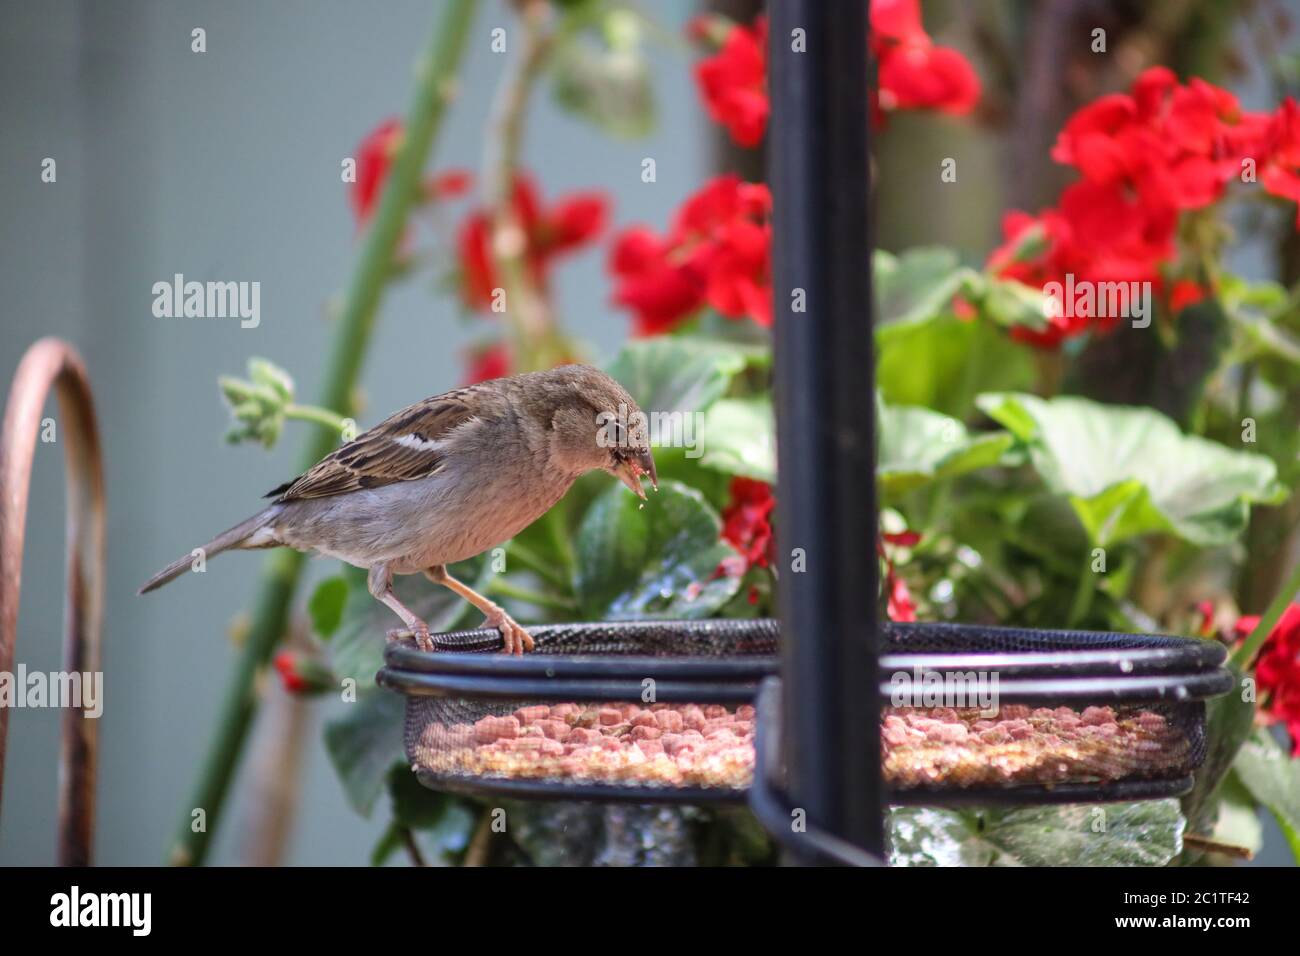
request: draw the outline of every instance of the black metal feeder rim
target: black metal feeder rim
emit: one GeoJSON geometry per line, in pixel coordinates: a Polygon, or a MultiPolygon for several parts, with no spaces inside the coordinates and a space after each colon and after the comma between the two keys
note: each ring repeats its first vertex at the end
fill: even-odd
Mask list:
{"type": "Polygon", "coordinates": [[[723,803],[740,804],[745,803],[748,788],[704,787],[676,787],[668,785],[634,785],[501,777],[485,775],[473,776],[435,773],[427,770],[416,770],[416,776],[423,785],[432,789],[482,797],[512,797],[526,799],[603,802],[665,803],[694,805],[723,803]]]}
{"type": "MultiPolygon", "coordinates": [[[[644,702],[646,688],[642,674],[624,679],[526,676],[465,671],[450,673],[404,671],[390,667],[382,669],[376,677],[378,684],[411,696],[456,697],[499,700],[596,701],[644,702]]],[[[1223,669],[1204,673],[1139,675],[1119,677],[1022,678],[998,679],[996,702],[1061,706],[1065,704],[1145,704],[1165,702],[1186,703],[1208,699],[1226,693],[1235,685],[1232,675],[1223,669]]],[[[655,680],[653,688],[655,701],[686,703],[752,703],[759,680],[655,680]]],[[[887,678],[878,683],[879,697],[883,705],[891,704],[896,688],[887,678]]]]}
{"type": "MultiPolygon", "coordinates": [[[[379,685],[415,697],[463,698],[501,700],[540,700],[560,702],[583,701],[612,701],[643,702],[646,689],[640,679],[614,680],[590,680],[419,673],[383,668],[375,678],[379,685]]],[[[654,700],[658,702],[742,704],[752,703],[759,681],[685,681],[657,680],[654,686],[654,700]]]]}
{"type": "Polygon", "coordinates": [[[640,655],[553,654],[537,653],[520,656],[453,651],[425,652],[409,646],[393,644],[385,651],[385,661],[391,668],[420,673],[466,674],[536,678],[571,677],[602,678],[641,678],[698,680],[712,678],[757,680],[776,671],[778,658],[768,655],[746,655],[719,657],[660,656],[640,655]]]}
{"type": "MultiPolygon", "coordinates": [[[[1186,703],[1205,700],[1220,696],[1234,688],[1234,677],[1224,669],[1210,672],[1187,674],[1162,674],[1145,676],[1061,678],[999,679],[996,694],[998,704],[1036,704],[1040,706],[1074,704],[1119,704],[1186,703]]],[[[882,703],[889,704],[893,697],[894,687],[887,681],[880,681],[879,692],[882,703]]]]}
{"type": "Polygon", "coordinates": [[[1120,676],[1170,672],[1205,672],[1217,669],[1227,657],[1224,645],[1190,638],[1188,646],[1149,649],[1058,651],[1046,652],[894,653],[881,655],[878,660],[881,671],[910,670],[917,667],[939,670],[961,670],[1010,671],[1031,673],[1067,670],[1080,676],[1116,673],[1120,676]]]}
{"type": "MultiPolygon", "coordinates": [[[[765,644],[776,637],[777,622],[769,620],[593,622],[534,627],[540,651],[523,657],[483,654],[501,647],[499,634],[493,630],[472,630],[433,635],[438,650],[429,653],[405,644],[391,643],[384,654],[388,665],[411,671],[541,677],[638,677],[696,679],[708,678],[760,678],[776,672],[778,658],[773,654],[746,653],[746,648],[765,644]],[[547,654],[545,640],[554,633],[569,637],[591,631],[605,637],[623,632],[628,640],[661,632],[705,638],[725,634],[738,635],[733,652],[724,656],[658,655],[609,653],[547,654]]],[[[1079,676],[1124,676],[1181,671],[1207,671],[1218,667],[1226,657],[1224,645],[1202,639],[1158,635],[1066,630],[1042,630],[945,623],[888,623],[883,628],[894,645],[923,641],[926,634],[958,635],[974,644],[982,642],[1034,641],[1049,649],[1041,651],[999,651],[887,653],[878,658],[882,672],[914,669],[996,671],[1007,676],[1026,676],[1063,670],[1079,676]],[[1077,650],[1080,641],[1126,640],[1127,646],[1077,650]]]]}
{"type": "Polygon", "coordinates": [[[1134,779],[1100,783],[1073,782],[1050,785],[1013,785],[1002,787],[970,787],[886,789],[886,803],[896,806],[928,806],[941,807],[980,806],[1031,806],[1088,803],[1114,803],[1182,797],[1192,790],[1195,781],[1192,774],[1171,778],[1134,779]]]}
{"type": "MultiPolygon", "coordinates": [[[[415,672],[548,678],[561,677],[614,678],[632,676],[659,679],[758,679],[778,672],[779,658],[767,655],[743,655],[728,657],[568,654],[535,654],[521,657],[456,651],[424,652],[409,646],[393,644],[385,652],[385,661],[393,668],[415,672]]],[[[878,658],[881,673],[980,671],[1012,677],[1067,672],[1074,676],[1140,676],[1145,674],[1213,672],[1225,657],[1223,646],[1202,641],[1206,648],[1106,651],[1055,652],[1049,653],[889,654],[878,658]]]]}

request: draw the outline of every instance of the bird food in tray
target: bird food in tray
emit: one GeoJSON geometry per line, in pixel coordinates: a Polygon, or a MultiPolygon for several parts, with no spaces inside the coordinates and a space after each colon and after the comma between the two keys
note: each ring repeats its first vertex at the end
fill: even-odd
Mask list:
{"type": "Polygon", "coordinates": [[[486,705],[456,723],[445,702],[424,701],[424,719],[416,702],[408,715],[407,748],[414,767],[439,777],[456,776],[680,788],[720,788],[740,791],[749,786],[753,770],[754,706],[748,705],[695,704],[594,702],[533,703],[510,709],[508,705],[486,705]]]}
{"type": "MultiPolygon", "coordinates": [[[[752,703],[761,678],[778,670],[776,624],[770,620],[548,626],[534,629],[538,653],[522,659],[490,654],[428,653],[392,646],[380,682],[407,694],[406,751],[414,769],[430,786],[522,794],[667,799],[740,798],[752,781],[757,717],[752,703]]],[[[1178,792],[1204,757],[1204,699],[1226,690],[1231,680],[1221,668],[1222,648],[1209,642],[1140,635],[1094,634],[923,624],[886,624],[880,663],[882,777],[898,802],[939,802],[944,794],[1008,796],[1070,785],[1108,786],[1122,782],[1160,782],[1166,793],[1178,792]],[[985,680],[993,696],[954,702],[929,700],[925,674],[985,680]]],[[[438,636],[444,650],[485,651],[500,645],[481,631],[438,636]]]]}

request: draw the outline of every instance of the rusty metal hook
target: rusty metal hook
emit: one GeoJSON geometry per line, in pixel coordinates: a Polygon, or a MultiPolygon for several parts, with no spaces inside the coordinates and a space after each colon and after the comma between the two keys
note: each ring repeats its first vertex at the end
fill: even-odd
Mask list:
{"type": "MultiPolygon", "coordinates": [[[[105,576],[105,505],[102,460],[91,391],[83,361],[70,344],[56,338],[43,338],[31,346],[19,364],[9,394],[0,435],[0,672],[13,673],[27,504],[33,460],[43,407],[51,387],[57,388],[60,417],[58,439],[65,449],[67,502],[66,533],[67,579],[66,584],[64,660],[66,672],[98,672],[101,667],[101,641],[105,576]]],[[[66,710],[63,721],[59,779],[59,864],[90,865],[93,845],[98,720],[83,717],[84,707],[66,710]]],[[[8,709],[0,706],[0,795],[3,791],[8,709]]]]}

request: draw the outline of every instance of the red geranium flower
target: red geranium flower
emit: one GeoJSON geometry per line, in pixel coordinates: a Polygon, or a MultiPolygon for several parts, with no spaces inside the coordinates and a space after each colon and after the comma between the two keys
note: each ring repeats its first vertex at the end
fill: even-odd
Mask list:
{"type": "Polygon", "coordinates": [[[893,572],[892,566],[887,573],[886,588],[888,596],[886,612],[891,621],[912,622],[917,620],[917,610],[916,605],[905,582],[893,572]]]}
{"type": "MultiPolygon", "coordinates": [[[[1004,220],[1005,243],[989,257],[989,271],[1039,288],[1072,276],[1075,283],[1148,282],[1160,290],[1164,271],[1175,256],[1178,221],[1183,211],[1203,208],[1221,198],[1228,183],[1242,174],[1243,162],[1269,152],[1282,156],[1280,144],[1287,139],[1286,105],[1277,118],[1243,112],[1232,94],[1197,78],[1181,85],[1170,70],[1156,66],[1140,75],[1129,92],[1104,96],[1078,110],[1064,126],[1051,152],[1054,160],[1077,167],[1082,179],[1064,190],[1056,206],[1032,218],[1016,212],[1004,220]]],[[[1048,347],[1095,327],[1103,331],[1116,323],[1118,316],[1073,315],[1051,316],[1046,331],[1017,329],[1017,336],[1048,347]]],[[[1177,281],[1166,301],[1173,313],[1196,301],[1197,287],[1177,281]]],[[[1271,159],[1262,174],[1278,191],[1287,189],[1285,168],[1271,159]]],[[[1295,194],[1300,199],[1300,180],[1297,176],[1295,194]]]]}
{"type": "Polygon", "coordinates": [[[761,481],[738,476],[733,478],[730,487],[730,500],[722,514],[723,524],[721,536],[736,548],[743,563],[725,569],[725,573],[743,573],[751,567],[767,567],[774,556],[774,544],[771,517],[775,504],[770,485],[761,481]]]}
{"type": "Polygon", "coordinates": [[[671,241],[662,239],[646,227],[633,227],[623,232],[614,243],[608,267],[616,277],[618,284],[614,298],[615,303],[631,308],[636,316],[637,334],[651,335],[669,331],[684,317],[694,312],[704,304],[703,285],[688,269],[670,263],[671,241]]]}
{"type": "Polygon", "coordinates": [[[964,56],[950,48],[936,47],[922,26],[919,0],[872,0],[870,7],[871,47],[878,63],[878,105],[881,110],[910,109],[933,109],[954,115],[968,113],[978,101],[981,89],[978,77],[964,56]]]}
{"type": "Polygon", "coordinates": [[[885,579],[882,586],[887,598],[886,613],[889,619],[896,621],[917,621],[917,610],[916,605],[905,582],[896,572],[894,561],[886,548],[886,544],[896,547],[913,547],[919,543],[921,536],[919,532],[909,530],[904,532],[890,533],[882,533],[878,536],[877,549],[879,555],[885,562],[885,579]]]}
{"type": "Polygon", "coordinates": [[[748,317],[767,327],[772,320],[770,256],[770,194],[763,184],[747,184],[730,175],[714,178],[682,206],[668,235],[661,238],[646,227],[632,227],[619,236],[610,252],[609,268],[616,278],[615,303],[634,310],[638,334],[666,332],[707,303],[729,319],[748,317]]]}
{"type": "Polygon", "coordinates": [[[469,353],[465,376],[462,384],[467,385],[511,375],[511,362],[509,349],[505,343],[499,342],[476,348],[469,353]]]}
{"type": "Polygon", "coordinates": [[[707,111],[712,119],[726,127],[732,138],[737,144],[747,147],[757,146],[762,140],[767,123],[769,108],[766,87],[766,59],[767,25],[765,16],[758,16],[751,27],[736,25],[730,30],[717,54],[696,65],[695,74],[707,111]]]}
{"type": "MultiPolygon", "coordinates": [[[[968,113],[981,95],[979,79],[965,57],[953,49],[935,46],[922,27],[918,0],[870,0],[870,46],[878,61],[878,96],[873,99],[873,119],[882,119],[884,110],[907,109],[933,109],[952,114],[968,113]]],[[[766,77],[767,18],[758,16],[750,26],[733,24],[723,32],[718,17],[695,18],[686,29],[691,38],[719,44],[715,53],[698,64],[694,75],[709,117],[725,127],[735,143],[752,148],[762,141],[768,120],[769,106],[766,77]]]]}
{"type": "MultiPolygon", "coordinates": [[[[1269,154],[1267,163],[1263,165],[1260,177],[1261,184],[1269,193],[1300,203],[1300,109],[1291,97],[1287,97],[1271,120],[1266,134],[1269,154]]],[[[1297,228],[1300,228],[1300,207],[1298,207],[1297,228]]]]}
{"type": "Polygon", "coordinates": [[[461,196],[467,192],[472,184],[472,175],[469,171],[461,169],[448,169],[430,178],[425,184],[425,193],[429,198],[443,201],[461,196]]]}
{"type": "MultiPolygon", "coordinates": [[[[593,240],[604,228],[609,203],[604,194],[595,192],[576,193],[561,199],[548,209],[543,207],[533,181],[525,175],[518,175],[515,181],[512,199],[514,216],[524,238],[524,258],[532,281],[540,289],[546,289],[549,267],[554,259],[570,252],[593,240]]],[[[496,289],[502,287],[492,252],[493,227],[490,210],[480,209],[470,213],[463,222],[458,235],[459,256],[463,277],[461,294],[470,308],[487,309],[491,307],[496,289]]]]}
{"type": "Polygon", "coordinates": [[[277,653],[273,660],[273,665],[281,679],[282,686],[290,693],[300,695],[318,694],[338,685],[328,667],[318,659],[310,655],[287,649],[277,653]]]}
{"type": "Polygon", "coordinates": [[[1193,280],[1183,279],[1175,282],[1169,292],[1169,307],[1171,314],[1176,314],[1206,298],[1208,291],[1204,286],[1193,280]]]}
{"type": "Polygon", "coordinates": [[[403,128],[400,120],[393,118],[382,123],[366,136],[356,150],[356,177],[349,194],[355,217],[359,225],[367,221],[378,199],[403,135],[403,128]]]}
{"type": "Polygon", "coordinates": [[[890,49],[880,58],[878,76],[880,108],[886,111],[900,109],[931,109],[954,115],[968,114],[978,102],[981,90],[978,78],[970,64],[959,52],[950,48],[932,46],[927,41],[926,45],[911,45],[890,49]]]}
{"type": "MultiPolygon", "coordinates": [[[[1292,757],[1300,757],[1300,604],[1293,603],[1287,609],[1263,645],[1256,667],[1256,679],[1263,702],[1263,712],[1270,720],[1283,722],[1292,738],[1292,757]]],[[[1253,629],[1253,623],[1246,633],[1253,629]]]]}

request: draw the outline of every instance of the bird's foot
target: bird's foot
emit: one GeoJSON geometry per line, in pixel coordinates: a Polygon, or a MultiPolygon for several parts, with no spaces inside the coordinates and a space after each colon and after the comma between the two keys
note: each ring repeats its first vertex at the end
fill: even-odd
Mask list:
{"type": "Polygon", "coordinates": [[[486,615],[482,628],[498,629],[503,637],[504,644],[503,653],[508,654],[521,655],[526,652],[531,652],[535,646],[534,640],[525,629],[506,613],[503,609],[498,608],[493,612],[486,615]]]}
{"type": "Polygon", "coordinates": [[[409,639],[413,639],[420,650],[433,651],[434,647],[429,628],[422,623],[417,627],[409,629],[401,628],[389,629],[386,634],[389,641],[397,641],[409,639]]]}

